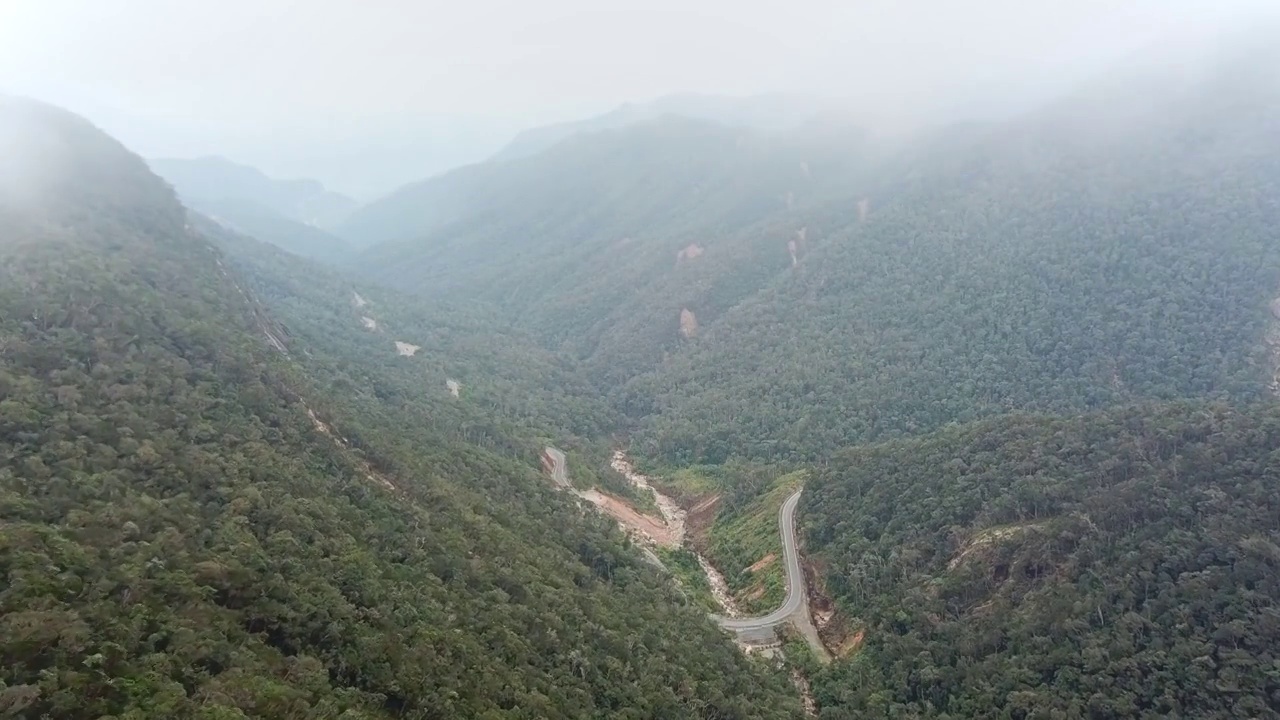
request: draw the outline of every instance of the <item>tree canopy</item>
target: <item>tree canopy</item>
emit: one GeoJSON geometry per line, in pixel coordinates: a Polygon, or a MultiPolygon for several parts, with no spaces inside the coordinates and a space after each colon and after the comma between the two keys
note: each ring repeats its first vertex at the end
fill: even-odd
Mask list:
{"type": "Polygon", "coordinates": [[[444,428],[430,419],[440,404],[410,402],[402,356],[383,363],[365,343],[349,344],[306,323],[283,324],[257,296],[262,277],[253,284],[187,217],[170,192],[137,158],[76,117],[45,107],[7,99],[0,106],[0,121],[40,128],[25,147],[44,148],[43,167],[53,170],[32,193],[3,195],[0,261],[0,578],[0,710],[19,717],[739,717],[796,717],[800,708],[784,682],[743,656],[604,520],[551,490],[527,450],[539,413],[509,413],[478,428],[444,428]]]}

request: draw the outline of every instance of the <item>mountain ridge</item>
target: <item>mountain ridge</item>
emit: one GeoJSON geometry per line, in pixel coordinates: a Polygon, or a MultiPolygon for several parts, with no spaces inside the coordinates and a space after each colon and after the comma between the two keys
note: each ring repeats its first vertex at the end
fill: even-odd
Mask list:
{"type": "Polygon", "coordinates": [[[663,96],[645,103],[625,103],[607,113],[582,120],[571,121],[533,128],[521,132],[489,160],[502,162],[538,154],[576,135],[618,129],[667,116],[677,116],[713,122],[732,127],[742,127],[765,133],[781,132],[792,129],[817,114],[830,103],[822,99],[798,94],[774,93],[738,97],[695,93],[679,93],[663,96]]]}
{"type": "Polygon", "coordinates": [[[155,171],[174,185],[180,196],[190,200],[244,200],[251,201],[298,222],[320,228],[332,227],[357,207],[356,201],[341,194],[327,189],[319,181],[308,179],[280,180],[271,178],[256,168],[215,155],[195,158],[157,158],[147,161],[155,171]]]}

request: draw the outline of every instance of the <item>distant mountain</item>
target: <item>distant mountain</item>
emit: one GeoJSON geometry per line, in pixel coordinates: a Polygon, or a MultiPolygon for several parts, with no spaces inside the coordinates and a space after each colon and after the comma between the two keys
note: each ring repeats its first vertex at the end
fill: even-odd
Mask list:
{"type": "Polygon", "coordinates": [[[236,230],[272,243],[290,252],[313,259],[334,262],[349,254],[347,244],[324,229],[344,220],[357,205],[356,201],[327,189],[315,180],[274,180],[256,169],[217,157],[195,159],[157,159],[149,161],[153,170],[172,184],[185,204],[236,230]]]}
{"type": "Polygon", "coordinates": [[[647,419],[635,439],[650,452],[683,462],[718,461],[737,455],[810,461],[844,445],[921,433],[943,425],[1021,410],[1075,413],[1143,399],[1211,398],[1250,402],[1267,396],[1280,364],[1269,303],[1280,294],[1280,142],[1280,79],[1272,63],[1240,63],[1195,80],[1162,83],[1149,78],[1081,92],[1034,114],[1005,123],[955,128],[900,152],[865,189],[865,219],[856,196],[813,208],[808,223],[811,256],[731,309],[652,372],[631,382],[624,403],[647,419]]]}
{"type": "Polygon", "coordinates": [[[583,133],[622,128],[668,115],[672,115],[769,133],[785,131],[796,127],[823,111],[829,103],[818,98],[803,95],[778,93],[744,97],[735,97],[699,94],[672,94],[647,103],[625,104],[606,114],[580,121],[562,123],[530,129],[521,133],[490,159],[502,161],[534,155],[572,136],[583,133]]]}
{"type": "Polygon", "coordinates": [[[174,185],[180,197],[194,204],[235,201],[251,203],[291,220],[319,228],[330,228],[345,219],[358,205],[355,200],[327,189],[318,181],[305,179],[281,180],[272,179],[253,167],[238,164],[221,157],[205,157],[194,159],[154,159],[149,161],[153,170],[174,185]]]}
{"type": "Polygon", "coordinates": [[[49,117],[15,140],[0,111],[0,152],[0,187],[16,200],[0,210],[0,452],[0,607],[0,700],[46,715],[188,716],[198,702],[230,702],[244,715],[495,717],[797,717],[782,676],[744,659],[612,529],[546,488],[531,459],[549,441],[570,450],[575,481],[610,483],[606,457],[619,444],[688,506],[689,535],[707,540],[739,593],[776,559],[765,500],[807,477],[797,516],[817,629],[838,661],[822,666],[788,642],[785,661],[806,674],[821,717],[1272,717],[1280,708],[1274,668],[1280,547],[1276,462],[1280,420],[1280,64],[1270,48],[1207,71],[1116,74],[1024,116],[874,140],[848,112],[701,117],[636,109],[534,137],[508,156],[414,183],[351,214],[336,230],[354,249],[347,278],[226,228],[254,200],[236,197],[217,223],[182,213],[165,187],[124,150],[82,123],[49,117]]]}
{"type": "Polygon", "coordinates": [[[288,218],[268,208],[251,201],[228,198],[220,200],[184,200],[188,205],[226,228],[270,243],[286,251],[302,257],[331,264],[339,263],[351,256],[352,249],[349,244],[337,236],[320,228],[288,218]]]}
{"type": "Polygon", "coordinates": [[[1011,410],[1076,411],[1139,398],[1255,398],[1266,391],[1273,367],[1265,342],[1280,250],[1272,229],[1280,225],[1280,146],[1275,145],[1280,84],[1266,64],[1244,62],[1193,77],[1112,78],[1017,119],[944,128],[892,145],[876,144],[839,114],[821,113],[781,137],[672,116],[575,136],[535,156],[467,168],[407,188],[355,214],[341,230],[357,243],[374,245],[355,263],[371,276],[429,296],[469,297],[495,304],[552,347],[575,355],[638,426],[632,437],[645,452],[683,463],[747,456],[812,460],[841,445],[923,431],[1011,410]]]}

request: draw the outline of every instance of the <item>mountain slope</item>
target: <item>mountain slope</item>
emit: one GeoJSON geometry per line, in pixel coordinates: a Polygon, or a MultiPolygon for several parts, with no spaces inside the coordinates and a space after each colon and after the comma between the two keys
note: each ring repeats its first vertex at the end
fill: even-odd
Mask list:
{"type": "Polygon", "coordinates": [[[809,248],[803,201],[857,181],[873,164],[859,134],[850,133],[836,156],[822,157],[810,142],[763,138],[744,131],[674,117],[626,129],[573,139],[538,157],[471,167],[406,189],[355,214],[342,230],[353,243],[378,243],[361,258],[360,266],[370,277],[422,295],[472,298],[488,302],[527,328],[546,345],[585,360],[602,382],[614,383],[648,369],[680,345],[682,309],[697,306],[697,323],[710,321],[789,269],[809,248]]]}
{"type": "Polygon", "coordinates": [[[356,214],[343,229],[356,244],[373,244],[357,264],[370,277],[428,297],[462,297],[487,303],[549,348],[582,361],[591,379],[637,427],[636,451],[682,465],[743,455],[773,461],[808,461],[849,443],[912,434],[1013,409],[1075,411],[1143,398],[1250,398],[1265,393],[1275,371],[1266,343],[1269,303],[1277,294],[1280,151],[1274,146],[1280,97],[1270,53],[1249,50],[1205,73],[1146,72],[1097,83],[1038,112],[996,124],[969,124],[932,131],[897,145],[877,144],[841,118],[818,118],[777,139],[677,117],[574,137],[536,156],[468,168],[402,190],[356,214]]]}
{"type": "Polygon", "coordinates": [[[0,100],[0,144],[9,160],[0,170],[0,556],[0,708],[15,716],[522,717],[792,717],[799,711],[780,681],[757,672],[696,609],[678,607],[675,591],[625,546],[616,529],[549,490],[529,459],[412,422],[432,411],[386,393],[382,371],[351,375],[362,386],[318,401],[313,387],[331,382],[308,356],[325,351],[324,339],[295,335],[272,319],[217,249],[187,224],[184,210],[143,162],[78,118],[33,102],[0,100]]]}
{"type": "MultiPolygon", "coordinates": [[[[534,339],[484,306],[458,302],[422,303],[416,298],[342,276],[330,269],[302,262],[256,240],[232,233],[198,216],[192,222],[224,250],[249,287],[287,328],[323,398],[366,398],[375,403],[395,402],[400,409],[416,411],[408,425],[531,460],[549,443],[569,452],[575,484],[606,486],[617,495],[634,496],[635,490],[607,467],[612,450],[607,437],[622,421],[585,379],[575,365],[538,346],[534,339]],[[408,361],[397,351],[397,342],[418,348],[408,361]]],[[[401,432],[393,426],[359,434],[375,437],[401,432]]]]}
{"type": "Polygon", "coordinates": [[[1275,366],[1266,346],[1270,302],[1279,293],[1280,149],[1272,140],[1280,129],[1280,84],[1272,71],[1232,69],[1185,87],[1129,86],[1069,99],[1040,114],[992,128],[963,128],[900,155],[871,189],[867,220],[823,225],[809,224],[823,241],[798,268],[738,305],[655,372],[631,382],[622,401],[633,413],[649,416],[639,448],[681,462],[741,455],[806,461],[847,444],[926,431],[939,425],[1021,409],[1072,411],[1143,398],[1257,398],[1266,393],[1275,366]]]}
{"type": "Polygon", "coordinates": [[[1275,649],[1280,641],[1280,480],[1275,449],[1280,441],[1280,409],[1195,405],[1130,408],[1066,419],[1016,415],[947,429],[925,437],[850,450],[837,456],[809,482],[802,502],[808,548],[840,607],[863,632],[857,658],[819,672],[814,691],[826,717],[851,718],[895,712],[929,717],[1271,717],[1280,712],[1275,649]]]}

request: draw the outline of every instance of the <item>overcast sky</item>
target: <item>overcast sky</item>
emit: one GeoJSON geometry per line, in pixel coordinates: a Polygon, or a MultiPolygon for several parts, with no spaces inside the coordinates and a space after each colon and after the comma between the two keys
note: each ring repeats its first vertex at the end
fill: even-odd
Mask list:
{"type": "Polygon", "coordinates": [[[869,106],[913,109],[976,106],[1069,84],[1162,37],[1222,28],[1275,4],[1274,0],[629,0],[363,0],[0,0],[0,91],[35,96],[83,113],[145,156],[225,155],[280,176],[313,176],[340,190],[366,195],[491,153],[523,127],[604,112],[624,101],[640,101],[680,90],[734,94],[788,91],[851,99],[869,106]]]}

